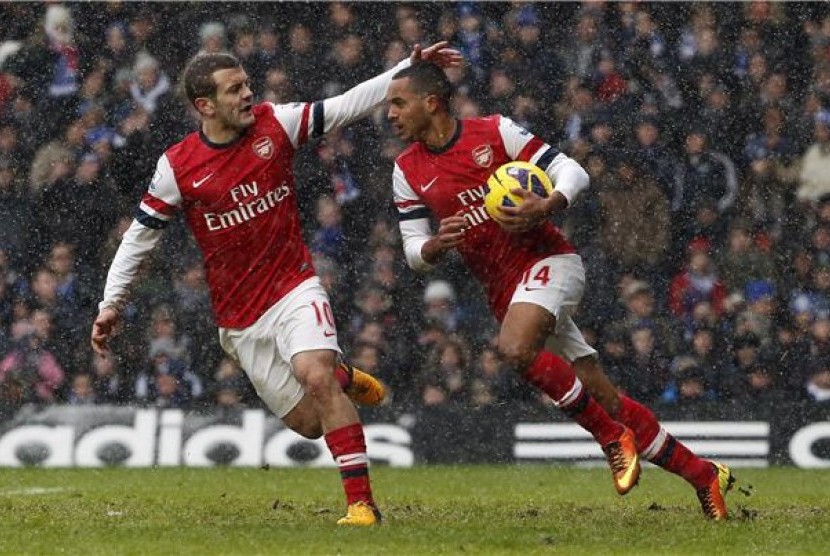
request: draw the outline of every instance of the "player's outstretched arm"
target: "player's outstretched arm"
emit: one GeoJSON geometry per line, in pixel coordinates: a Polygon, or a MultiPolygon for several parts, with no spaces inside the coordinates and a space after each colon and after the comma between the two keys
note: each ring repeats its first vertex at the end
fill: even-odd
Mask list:
{"type": "Polygon", "coordinates": [[[315,103],[311,115],[310,127],[312,131],[309,135],[318,135],[349,124],[368,115],[385,100],[386,93],[393,76],[399,71],[412,64],[424,62],[433,63],[443,68],[459,66],[463,59],[459,51],[449,48],[448,42],[442,41],[425,48],[415,45],[409,58],[402,61],[389,70],[354,87],[341,95],[315,103]]]}
{"type": "Polygon", "coordinates": [[[162,230],[150,228],[142,224],[137,220],[133,220],[132,224],[123,237],[109,270],[104,291],[104,299],[99,305],[99,313],[92,326],[91,341],[93,350],[100,355],[105,355],[109,352],[108,342],[115,332],[120,316],[121,309],[125,303],[129,287],[138,274],[141,265],[158,242],[162,234],[162,230]]]}

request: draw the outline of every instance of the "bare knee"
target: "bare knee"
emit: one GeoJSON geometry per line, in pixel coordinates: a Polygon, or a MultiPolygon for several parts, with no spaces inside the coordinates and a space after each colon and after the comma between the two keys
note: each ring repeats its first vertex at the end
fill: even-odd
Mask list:
{"type": "Polygon", "coordinates": [[[316,403],[325,406],[332,396],[342,391],[334,375],[334,370],[336,362],[335,352],[327,350],[316,350],[295,355],[292,364],[294,374],[302,386],[307,396],[316,403]]]}
{"type": "Polygon", "coordinates": [[[286,422],[286,426],[298,434],[308,439],[314,440],[320,438],[323,434],[322,426],[318,423],[299,423],[295,425],[291,425],[286,422]]]}
{"type": "Polygon", "coordinates": [[[323,433],[322,425],[318,417],[309,404],[302,404],[283,417],[283,422],[287,427],[303,437],[310,439],[316,439],[321,437],[323,433]]]}
{"type": "Polygon", "coordinates": [[[507,366],[517,372],[522,372],[528,368],[536,357],[538,351],[529,346],[522,345],[515,343],[500,342],[498,348],[499,355],[507,366]]]}
{"type": "Polygon", "coordinates": [[[333,373],[329,368],[313,369],[306,373],[301,382],[307,395],[319,404],[326,406],[332,396],[342,392],[342,390],[334,377],[333,373]]]}

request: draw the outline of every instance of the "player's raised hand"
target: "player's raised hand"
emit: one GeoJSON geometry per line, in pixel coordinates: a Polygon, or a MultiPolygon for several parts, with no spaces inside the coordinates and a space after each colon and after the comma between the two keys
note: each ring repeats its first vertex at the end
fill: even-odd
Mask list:
{"type": "Polygon", "coordinates": [[[116,327],[120,319],[119,312],[112,308],[104,308],[98,315],[93,324],[91,336],[91,344],[94,352],[102,356],[106,356],[109,352],[108,342],[114,333],[116,327]]]}
{"type": "Polygon", "coordinates": [[[463,62],[463,57],[459,51],[449,48],[449,43],[446,41],[440,41],[426,48],[422,48],[420,44],[414,45],[410,59],[413,65],[420,62],[431,62],[442,68],[455,67],[461,66],[463,62]]]}

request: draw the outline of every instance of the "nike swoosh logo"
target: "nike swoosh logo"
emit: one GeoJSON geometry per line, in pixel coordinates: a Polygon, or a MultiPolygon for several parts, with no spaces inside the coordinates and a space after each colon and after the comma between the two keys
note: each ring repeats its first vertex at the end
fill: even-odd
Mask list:
{"type": "Polygon", "coordinates": [[[195,179],[193,182],[193,187],[194,189],[199,187],[208,180],[215,174],[211,173],[202,179],[197,181],[195,179]]]}
{"type": "Polygon", "coordinates": [[[338,466],[345,466],[349,465],[353,463],[361,463],[365,460],[365,456],[361,454],[349,457],[350,456],[343,456],[337,460],[338,466]]]}
{"type": "Polygon", "coordinates": [[[438,177],[435,177],[429,182],[421,187],[421,192],[425,192],[437,181],[438,177]]]}
{"type": "Polygon", "coordinates": [[[331,337],[335,335],[337,333],[335,332],[324,331],[324,336],[327,337],[331,337]]]}
{"type": "Polygon", "coordinates": [[[536,291],[545,289],[546,288],[538,287],[525,287],[524,289],[529,292],[532,291],[536,291]]]}

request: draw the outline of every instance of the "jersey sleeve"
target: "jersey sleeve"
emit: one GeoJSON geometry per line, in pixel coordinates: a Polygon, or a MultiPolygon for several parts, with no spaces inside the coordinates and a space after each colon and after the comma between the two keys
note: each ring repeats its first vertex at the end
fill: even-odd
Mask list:
{"type": "Polygon", "coordinates": [[[580,164],[519,125],[507,117],[501,116],[499,122],[499,131],[508,156],[512,159],[530,162],[543,170],[551,178],[556,190],[566,197],[569,207],[579,193],[588,187],[589,177],[587,173],[580,164]]]}
{"type": "Polygon", "coordinates": [[[409,266],[415,270],[427,270],[433,267],[423,259],[421,252],[423,246],[432,236],[429,218],[430,212],[412,188],[399,165],[396,162],[393,172],[393,188],[394,200],[399,218],[399,224],[405,257],[409,266]]]}
{"type": "Polygon", "coordinates": [[[307,143],[311,132],[310,125],[310,116],[312,111],[317,103],[296,102],[294,103],[277,105],[269,103],[273,111],[274,116],[285,131],[289,138],[293,147],[297,148],[307,143]]]}
{"type": "Polygon", "coordinates": [[[336,128],[345,126],[366,116],[385,100],[387,90],[394,74],[412,64],[408,57],[389,70],[352,88],[338,96],[311,103],[296,103],[280,105],[272,105],[274,115],[288,134],[295,148],[304,144],[311,138],[317,138],[336,128]]]}
{"type": "Polygon", "coordinates": [[[120,311],[125,303],[129,288],[136,276],[142,263],[161,238],[162,231],[173,218],[177,208],[181,203],[181,198],[172,169],[166,156],[162,156],[159,160],[154,176],[136,211],[135,218],[123,237],[109,270],[104,291],[104,297],[99,306],[99,310],[106,308],[113,308],[120,311]]]}
{"type": "Polygon", "coordinates": [[[159,229],[166,227],[173,218],[182,201],[181,195],[172,168],[166,155],[162,155],[157,164],[156,170],[147,191],[143,196],[135,215],[136,220],[148,228],[159,229]]]}

